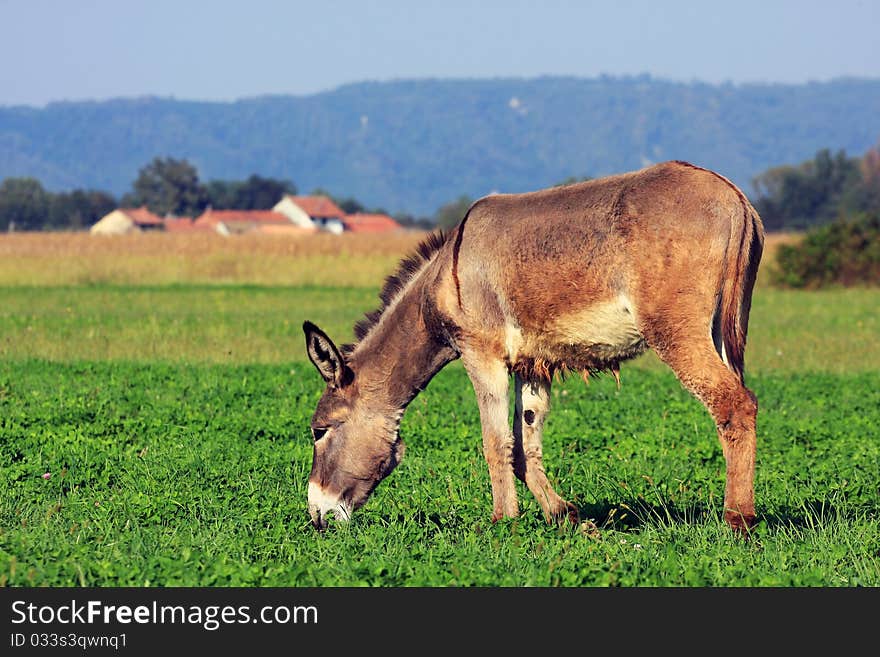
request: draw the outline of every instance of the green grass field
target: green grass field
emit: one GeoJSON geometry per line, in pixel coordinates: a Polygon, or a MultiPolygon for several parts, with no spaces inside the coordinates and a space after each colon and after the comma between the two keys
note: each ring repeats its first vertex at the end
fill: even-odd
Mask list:
{"type": "MultiPolygon", "coordinates": [[[[304,318],[319,324],[338,344],[353,339],[353,325],[364,313],[378,307],[378,283],[374,286],[321,287],[317,286],[292,287],[244,285],[92,286],[0,287],[0,359],[10,361],[31,357],[61,362],[122,360],[142,362],[207,363],[225,364],[278,363],[306,360],[302,328],[304,318]]],[[[749,371],[800,372],[817,371],[839,373],[880,371],[880,289],[829,290],[816,292],[762,288],[755,293],[745,362],[749,371]]],[[[633,364],[640,368],[665,368],[650,353],[633,364]]]]}
{"type": "Polygon", "coordinates": [[[609,376],[585,384],[577,377],[555,386],[543,451],[549,476],[599,531],[548,526],[526,488],[519,487],[522,517],[491,524],[491,499],[474,394],[460,364],[452,363],[413,401],[402,422],[407,457],[349,524],[318,533],[308,523],[305,485],[312,459],[308,421],[324,386],[304,354],[302,319],[314,320],[339,342],[349,340],[354,320],[377,305],[378,280],[335,287],[182,283],[163,285],[8,285],[0,288],[0,584],[21,586],[880,586],[880,289],[797,292],[760,287],[755,295],[747,354],[747,382],[760,401],[756,496],[760,525],[749,543],[735,538],[720,518],[725,465],[710,417],[650,353],[623,369],[620,391],[609,376]]]}

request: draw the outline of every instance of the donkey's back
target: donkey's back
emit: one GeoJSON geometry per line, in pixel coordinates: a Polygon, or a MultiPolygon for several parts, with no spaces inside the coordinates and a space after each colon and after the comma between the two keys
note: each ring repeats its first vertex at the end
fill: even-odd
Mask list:
{"type": "Polygon", "coordinates": [[[702,339],[714,331],[717,353],[740,375],[750,294],[764,234],[757,214],[740,190],[721,175],[681,162],[669,162],[631,173],[531,193],[489,196],[476,203],[458,229],[452,268],[458,287],[452,310],[467,331],[494,340],[514,367],[533,364],[582,370],[606,369],[651,347],[661,346],[670,330],[699,331],[702,339]],[[729,328],[727,347],[722,339],[722,301],[743,314],[729,328]]]}

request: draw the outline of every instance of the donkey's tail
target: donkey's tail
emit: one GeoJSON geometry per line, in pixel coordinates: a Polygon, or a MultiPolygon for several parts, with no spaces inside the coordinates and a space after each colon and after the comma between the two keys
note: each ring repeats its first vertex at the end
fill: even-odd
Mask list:
{"type": "Polygon", "coordinates": [[[763,250],[764,236],[763,224],[757,212],[741,191],[740,196],[744,211],[741,221],[733,220],[719,307],[720,315],[720,329],[722,345],[721,356],[726,365],[743,381],[744,373],[744,356],[752,294],[763,250]]]}

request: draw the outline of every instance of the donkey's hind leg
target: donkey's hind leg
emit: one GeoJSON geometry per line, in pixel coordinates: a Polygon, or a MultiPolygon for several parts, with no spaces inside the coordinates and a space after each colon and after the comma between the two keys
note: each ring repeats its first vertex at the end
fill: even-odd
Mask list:
{"type": "Polygon", "coordinates": [[[742,382],[740,378],[724,364],[709,336],[695,330],[696,335],[685,335],[680,331],[673,335],[667,335],[660,339],[655,338],[653,347],[658,356],[671,367],[683,385],[702,402],[714,419],[726,464],[726,483],[724,501],[724,517],[729,526],[740,533],[746,534],[755,521],[754,488],[757,401],[755,396],[742,382]]]}
{"type": "Polygon", "coordinates": [[[517,477],[526,484],[539,503],[548,521],[558,521],[567,518],[573,523],[577,524],[579,517],[576,507],[559,496],[549,481],[544,470],[542,454],[542,434],[544,422],[550,407],[550,383],[542,380],[525,380],[517,373],[515,379],[515,412],[513,428],[514,440],[513,452],[514,460],[514,471],[517,477]]]}
{"type": "Polygon", "coordinates": [[[492,522],[505,517],[517,517],[518,507],[513,469],[513,439],[509,422],[509,377],[506,364],[501,360],[470,352],[463,352],[462,361],[474,387],[481,419],[484,456],[488,466],[493,500],[492,522]]]}

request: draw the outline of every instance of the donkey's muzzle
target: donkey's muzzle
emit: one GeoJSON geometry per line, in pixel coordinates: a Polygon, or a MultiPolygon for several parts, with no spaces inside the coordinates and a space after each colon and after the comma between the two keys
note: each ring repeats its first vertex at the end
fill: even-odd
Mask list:
{"type": "Polygon", "coordinates": [[[311,522],[314,528],[321,531],[327,528],[328,524],[326,517],[319,509],[312,507],[310,510],[311,522]]]}
{"type": "Polygon", "coordinates": [[[342,498],[337,495],[329,493],[315,482],[310,481],[308,487],[308,504],[309,512],[313,526],[320,530],[325,529],[328,525],[330,514],[335,520],[344,522],[350,519],[351,508],[342,498]]]}

